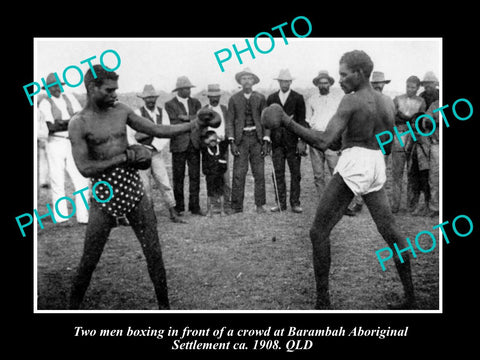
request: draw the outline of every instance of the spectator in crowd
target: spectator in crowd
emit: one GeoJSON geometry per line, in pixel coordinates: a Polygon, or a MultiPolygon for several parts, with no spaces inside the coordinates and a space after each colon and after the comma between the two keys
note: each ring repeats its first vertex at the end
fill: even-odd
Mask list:
{"type": "Polygon", "coordinates": [[[234,158],[233,168],[232,191],[231,203],[233,212],[243,212],[243,207],[246,177],[249,163],[251,167],[254,180],[254,197],[257,213],[265,213],[266,195],[265,191],[264,158],[270,151],[270,130],[264,128],[260,120],[262,111],[266,105],[266,98],[260,93],[253,90],[253,86],[261,82],[258,77],[247,68],[235,74],[235,79],[241,85],[242,90],[236,93],[229,98],[227,117],[227,135],[234,158]]]}
{"type": "Polygon", "coordinates": [[[439,100],[439,92],[438,88],[439,83],[438,79],[432,71],[427,71],[424,77],[420,84],[425,90],[419,94],[420,98],[421,97],[425,100],[426,108],[428,109],[434,101],[439,100]]]}
{"type": "MultiPolygon", "coordinates": [[[[59,83],[65,85],[64,83],[60,83],[55,74],[51,72],[46,79],[46,86],[41,88],[48,91],[51,96],[44,97],[39,104],[39,109],[45,120],[48,130],[48,139],[46,145],[46,151],[49,170],[52,204],[56,204],[57,200],[65,196],[65,185],[66,187],[65,171],[69,175],[75,190],[83,189],[89,185],[88,179],[82,176],[79,172],[72,156],[72,151],[70,142],[68,139],[68,126],[71,118],[83,108],[75,97],[71,95],[61,91],[59,83]]],[[[88,221],[88,211],[79,195],[75,197],[76,216],[77,222],[85,225],[88,221]]],[[[65,201],[59,201],[57,213],[67,216],[69,212],[65,201]]],[[[68,221],[68,219],[57,216],[56,219],[57,223],[68,221]]]]}
{"type": "MultiPolygon", "coordinates": [[[[219,102],[223,93],[219,84],[209,84],[207,87],[206,95],[208,99],[208,104],[204,106],[211,109],[219,114],[221,121],[220,125],[217,129],[209,128],[207,130],[214,130],[216,133],[219,140],[219,146],[224,148],[226,144],[228,149],[228,140],[226,136],[226,129],[227,107],[219,102]]],[[[223,175],[224,177],[224,205],[226,209],[231,210],[231,204],[230,167],[230,157],[228,151],[225,155],[226,160],[227,164],[227,168],[223,175]]]]}
{"type": "MultiPolygon", "coordinates": [[[[149,148],[152,153],[151,168],[139,171],[145,190],[146,195],[153,201],[151,181],[152,176],[159,190],[166,207],[169,212],[169,217],[172,222],[177,223],[185,223],[185,220],[180,219],[175,209],[175,199],[168,175],[165,160],[165,150],[170,141],[168,138],[158,138],[141,132],[137,132],[128,126],[127,133],[129,140],[129,144],[139,143],[149,148]]],[[[151,121],[155,124],[171,125],[167,111],[156,105],[159,94],[151,84],[145,85],[142,93],[137,96],[144,100],[144,105],[135,111],[136,114],[151,121]]]]}
{"type": "Polygon", "coordinates": [[[225,189],[224,174],[227,170],[227,162],[226,158],[228,153],[228,143],[224,141],[220,141],[219,138],[214,130],[208,130],[202,137],[202,170],[206,178],[207,196],[207,216],[211,217],[213,213],[212,206],[218,199],[220,202],[220,213],[222,216],[226,216],[224,205],[224,197],[225,189]]]}
{"type": "MultiPolygon", "coordinates": [[[[414,120],[413,115],[419,112],[426,111],[425,102],[417,93],[420,86],[420,80],[417,76],[411,75],[406,81],[406,93],[398,96],[394,98],[395,110],[395,125],[400,133],[405,133],[408,129],[406,123],[414,120]]],[[[405,167],[409,167],[407,163],[408,155],[406,146],[402,146],[395,135],[393,142],[392,149],[392,167],[391,171],[393,187],[392,188],[391,205],[393,214],[399,211],[401,205],[403,176],[405,167]]],[[[411,196],[410,192],[407,189],[407,200],[411,196]]]]}
{"type": "MultiPolygon", "coordinates": [[[[280,128],[271,130],[272,152],[272,158],[275,174],[278,197],[276,200],[277,205],[270,210],[273,212],[284,211],[287,207],[287,201],[285,177],[285,162],[287,162],[290,173],[290,202],[291,210],[295,213],[299,213],[303,212],[300,202],[301,182],[301,156],[306,156],[306,144],[294,134],[283,128],[280,128]]],[[[280,90],[273,93],[267,99],[267,106],[273,103],[279,104],[292,119],[303,126],[309,127],[305,120],[305,102],[303,96],[290,88],[294,79],[291,75],[288,69],[282,69],[276,79],[279,84],[280,90]]]]}
{"type": "MultiPolygon", "coordinates": [[[[185,170],[188,165],[189,189],[189,199],[188,206],[189,210],[192,214],[204,216],[206,214],[201,210],[199,201],[201,156],[200,149],[200,135],[196,130],[188,133],[178,135],[170,139],[170,150],[172,154],[172,172],[173,188],[176,205],[175,209],[178,215],[183,215],[185,209],[184,188],[185,170]]],[[[175,89],[171,92],[176,92],[176,96],[164,104],[172,125],[192,122],[195,118],[198,111],[202,107],[199,100],[191,97],[191,88],[194,87],[187,76],[180,76],[177,80],[175,89]]]]}
{"type": "Polygon", "coordinates": [[[370,82],[373,88],[378,91],[382,93],[385,85],[390,83],[392,81],[390,80],[386,80],[385,77],[384,73],[379,71],[373,71],[372,74],[370,82]]]}

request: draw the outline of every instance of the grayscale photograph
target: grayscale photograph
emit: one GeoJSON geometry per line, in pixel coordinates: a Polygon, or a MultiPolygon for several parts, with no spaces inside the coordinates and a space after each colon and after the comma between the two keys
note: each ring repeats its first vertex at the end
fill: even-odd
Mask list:
{"type": "MultiPolygon", "coordinates": [[[[19,237],[34,234],[34,310],[38,313],[61,312],[266,312],[279,313],[406,312],[433,313],[442,311],[442,231],[437,225],[442,223],[442,137],[445,125],[442,119],[442,38],[326,38],[289,36],[285,39],[275,34],[273,38],[264,36],[248,41],[244,38],[34,38],[34,79],[23,87],[26,107],[34,108],[34,211],[16,216],[19,237]]],[[[444,110],[453,120],[452,108],[466,118],[469,104],[461,102],[444,110]]]]}

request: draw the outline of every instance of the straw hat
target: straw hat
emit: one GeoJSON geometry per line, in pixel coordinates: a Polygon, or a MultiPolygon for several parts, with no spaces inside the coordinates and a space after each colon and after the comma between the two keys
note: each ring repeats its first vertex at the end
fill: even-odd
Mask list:
{"type": "Polygon", "coordinates": [[[190,88],[195,87],[190,81],[187,76],[179,76],[177,80],[175,89],[172,90],[172,92],[174,92],[182,88],[190,88]]]}
{"type": "Polygon", "coordinates": [[[391,80],[385,80],[385,76],[383,72],[377,71],[373,71],[372,74],[371,81],[369,82],[374,83],[383,83],[387,84],[391,82],[391,80]]]}
{"type": "Polygon", "coordinates": [[[277,78],[274,78],[274,80],[284,80],[291,81],[295,79],[291,76],[291,75],[288,69],[281,69],[277,78]]]}
{"type": "Polygon", "coordinates": [[[320,70],[318,74],[312,81],[315,86],[318,86],[318,81],[319,83],[320,79],[327,78],[330,83],[330,85],[333,85],[335,80],[329,75],[328,71],[324,70],[320,70]]]}
{"type": "Polygon", "coordinates": [[[243,70],[235,75],[235,78],[238,83],[240,83],[240,80],[243,75],[252,75],[254,79],[254,85],[260,82],[260,80],[258,77],[258,76],[251,72],[251,71],[248,67],[243,70]]]}
{"type": "MultiPolygon", "coordinates": [[[[57,79],[57,78],[54,73],[50,73],[47,77],[46,80],[46,84],[47,86],[56,82],[58,82],[57,79]]],[[[45,90],[45,86],[40,87],[44,90],[45,90]]],[[[63,82],[61,82],[61,85],[65,85],[65,83],[63,82]]]]}
{"type": "Polygon", "coordinates": [[[152,97],[158,97],[159,95],[159,93],[154,89],[153,85],[149,84],[148,84],[144,86],[143,91],[142,93],[137,95],[137,96],[141,98],[152,97]]]}
{"type": "Polygon", "coordinates": [[[220,89],[220,85],[218,84],[211,84],[207,85],[207,90],[205,94],[207,97],[210,96],[218,96],[222,95],[223,92],[220,89]]]}
{"type": "Polygon", "coordinates": [[[422,87],[425,82],[433,82],[437,84],[439,83],[438,79],[433,72],[434,71],[427,71],[423,79],[420,83],[421,86],[422,84],[422,87]]]}

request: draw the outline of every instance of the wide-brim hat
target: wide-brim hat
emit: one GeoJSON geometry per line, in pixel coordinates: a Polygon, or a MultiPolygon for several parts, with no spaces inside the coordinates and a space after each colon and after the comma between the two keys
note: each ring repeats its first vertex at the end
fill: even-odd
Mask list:
{"type": "Polygon", "coordinates": [[[420,83],[421,86],[423,86],[425,82],[433,82],[437,84],[439,83],[438,79],[433,72],[434,71],[428,71],[424,76],[423,80],[420,83]]]}
{"type": "Polygon", "coordinates": [[[137,96],[141,98],[152,97],[158,97],[159,95],[159,93],[154,89],[153,85],[149,84],[145,85],[142,93],[141,94],[137,94],[137,96]]]}
{"type": "Polygon", "coordinates": [[[245,68],[245,69],[235,75],[235,80],[236,78],[237,83],[240,83],[240,78],[244,75],[252,75],[254,79],[254,84],[256,84],[260,82],[260,81],[259,77],[252,72],[249,68],[245,68]]]}
{"type": "Polygon", "coordinates": [[[315,86],[318,86],[318,81],[319,83],[320,79],[326,78],[330,83],[330,85],[333,85],[335,81],[329,74],[328,71],[324,70],[320,70],[318,74],[312,81],[315,86]]]}
{"type": "Polygon", "coordinates": [[[373,71],[372,74],[370,82],[373,83],[383,83],[387,84],[391,82],[391,80],[386,80],[385,77],[384,73],[379,71],[373,71]]]}
{"type": "Polygon", "coordinates": [[[288,69],[281,69],[277,78],[274,78],[274,80],[278,80],[291,81],[295,79],[295,78],[292,77],[288,69]]]}
{"type": "Polygon", "coordinates": [[[210,84],[208,85],[207,86],[207,90],[205,93],[205,94],[207,97],[212,96],[221,96],[223,93],[223,91],[221,91],[220,86],[219,84],[210,84]]]}
{"type": "Polygon", "coordinates": [[[178,77],[175,88],[171,91],[174,92],[178,90],[178,89],[185,88],[189,88],[196,87],[190,81],[187,76],[182,76],[178,77]]]}
{"type": "MultiPolygon", "coordinates": [[[[56,82],[58,82],[58,80],[55,74],[53,73],[49,73],[46,79],[46,85],[48,85],[52,84],[56,82]]],[[[61,85],[65,85],[65,83],[60,81],[61,85]]],[[[45,86],[42,86],[41,89],[45,90],[45,86]]]]}

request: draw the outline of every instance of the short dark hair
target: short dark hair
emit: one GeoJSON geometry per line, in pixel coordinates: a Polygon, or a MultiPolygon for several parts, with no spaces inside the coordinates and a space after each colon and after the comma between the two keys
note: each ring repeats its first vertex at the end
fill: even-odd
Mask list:
{"type": "Polygon", "coordinates": [[[354,50],[343,54],[340,60],[340,63],[344,63],[353,71],[357,71],[361,70],[367,79],[369,78],[374,66],[373,62],[368,54],[361,50],[354,50]]]}
{"type": "Polygon", "coordinates": [[[413,75],[409,77],[408,77],[406,81],[406,83],[414,83],[415,85],[420,86],[421,81],[420,80],[417,76],[413,75]]]}
{"type": "Polygon", "coordinates": [[[105,69],[102,65],[96,64],[98,65],[93,65],[93,69],[97,78],[94,78],[93,73],[91,68],[87,71],[84,77],[84,83],[88,94],[89,85],[93,82],[97,87],[102,85],[104,81],[108,79],[118,81],[119,75],[113,71],[109,71],[105,69]]]}

